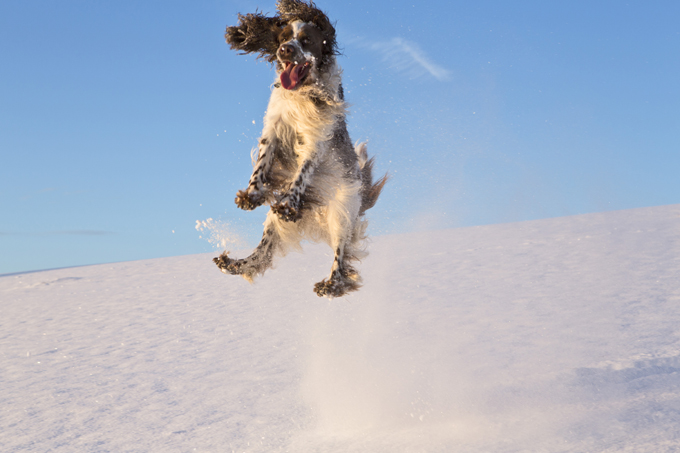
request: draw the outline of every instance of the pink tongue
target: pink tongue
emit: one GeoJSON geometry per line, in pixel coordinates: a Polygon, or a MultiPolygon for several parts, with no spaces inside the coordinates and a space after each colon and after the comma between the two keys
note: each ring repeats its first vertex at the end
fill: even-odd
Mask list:
{"type": "Polygon", "coordinates": [[[299,82],[300,74],[303,68],[303,65],[297,65],[289,63],[281,74],[280,76],[280,80],[283,87],[288,90],[295,88],[299,82]]]}

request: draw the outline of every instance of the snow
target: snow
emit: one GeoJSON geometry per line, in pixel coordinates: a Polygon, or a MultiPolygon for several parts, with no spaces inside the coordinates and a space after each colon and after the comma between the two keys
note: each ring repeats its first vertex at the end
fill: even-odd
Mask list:
{"type": "Polygon", "coordinates": [[[305,254],[291,254],[255,285],[217,271],[208,254],[64,269],[0,277],[0,450],[4,452],[515,452],[612,452],[677,451],[680,439],[680,205],[673,205],[508,224],[372,238],[369,257],[361,266],[366,286],[354,295],[330,301],[315,297],[311,286],[327,274],[333,257],[323,246],[306,246],[305,254]]]}

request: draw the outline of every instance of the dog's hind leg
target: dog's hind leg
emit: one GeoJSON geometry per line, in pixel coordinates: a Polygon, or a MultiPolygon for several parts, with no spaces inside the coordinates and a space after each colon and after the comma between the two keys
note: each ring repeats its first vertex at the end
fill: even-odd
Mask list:
{"type": "Polygon", "coordinates": [[[224,252],[213,260],[223,273],[242,276],[251,283],[256,276],[262,275],[268,269],[272,267],[275,256],[282,256],[286,254],[289,248],[299,248],[301,237],[296,224],[280,220],[274,212],[270,210],[264,223],[264,231],[261,241],[250,256],[242,259],[233,259],[228,256],[228,252],[224,252]]]}
{"type": "Polygon", "coordinates": [[[340,297],[350,292],[358,290],[361,286],[361,279],[357,271],[352,267],[351,262],[358,259],[363,255],[358,246],[363,236],[366,223],[359,219],[358,214],[361,202],[359,197],[357,184],[347,184],[338,190],[335,197],[327,207],[327,225],[329,232],[330,244],[334,251],[334,260],[329,277],[315,284],[314,290],[319,297],[340,297]]]}
{"type": "Polygon", "coordinates": [[[350,292],[358,290],[361,286],[361,279],[358,273],[345,259],[345,240],[335,249],[335,256],[330,276],[314,285],[314,291],[320,297],[327,297],[331,298],[343,296],[350,292]]]}
{"type": "Polygon", "coordinates": [[[280,244],[280,237],[276,227],[271,221],[267,221],[261,241],[249,257],[241,259],[233,259],[228,256],[228,252],[223,252],[220,256],[213,259],[215,263],[222,272],[226,274],[239,275],[243,276],[247,281],[252,282],[254,277],[262,274],[272,266],[274,255],[280,244]]]}

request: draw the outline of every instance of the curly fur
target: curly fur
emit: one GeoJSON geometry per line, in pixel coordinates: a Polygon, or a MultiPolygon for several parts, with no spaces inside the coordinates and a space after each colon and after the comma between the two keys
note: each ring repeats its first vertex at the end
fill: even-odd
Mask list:
{"type": "Polygon", "coordinates": [[[267,17],[258,12],[245,15],[238,15],[240,25],[226,28],[225,39],[232,49],[237,50],[241,50],[245,53],[249,53],[258,52],[260,57],[272,63],[276,58],[276,51],[278,47],[277,37],[280,30],[281,20],[277,17],[267,17]]]}
{"type": "Polygon", "coordinates": [[[247,189],[238,191],[235,202],[240,209],[251,210],[263,204],[270,205],[261,242],[250,256],[241,260],[232,259],[226,252],[213,260],[223,272],[242,276],[250,281],[271,267],[275,257],[285,255],[290,248],[300,248],[301,240],[324,241],[336,252],[330,275],[314,286],[318,296],[337,297],[360,288],[361,278],[352,263],[366,256],[364,242],[367,223],[364,215],[376,202],[387,180],[387,175],[373,182],[374,159],[368,157],[365,143],[352,145],[345,122],[346,108],[341,82],[341,70],[336,61],[337,47],[334,28],[326,15],[311,2],[296,0],[279,0],[277,5],[278,16],[268,17],[258,12],[239,16],[239,25],[227,28],[226,38],[232,49],[253,53],[276,65],[278,82],[274,85],[265,117],[263,131],[254,155],[254,168],[247,189]]]}
{"type": "Polygon", "coordinates": [[[323,34],[324,48],[323,54],[326,61],[332,56],[339,55],[334,26],[323,12],[316,7],[313,1],[307,3],[300,0],[280,0],[277,4],[278,16],[268,17],[259,12],[242,15],[238,15],[239,22],[238,26],[231,26],[226,28],[225,39],[233,50],[240,50],[246,53],[258,53],[258,58],[262,58],[271,63],[276,62],[276,52],[278,45],[277,37],[283,26],[296,20],[303,22],[312,23],[318,27],[323,34]]]}

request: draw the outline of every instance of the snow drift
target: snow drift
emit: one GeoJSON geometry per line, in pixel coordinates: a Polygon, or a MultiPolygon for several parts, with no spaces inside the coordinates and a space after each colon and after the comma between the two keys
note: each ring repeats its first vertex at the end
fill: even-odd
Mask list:
{"type": "Polygon", "coordinates": [[[305,254],[291,254],[254,285],[216,271],[209,254],[65,269],[0,277],[0,449],[4,452],[366,452],[673,451],[680,446],[680,205],[675,205],[517,223],[374,238],[362,270],[366,284],[359,293],[331,301],[318,299],[311,288],[326,273],[326,248],[307,246],[305,254]]]}

